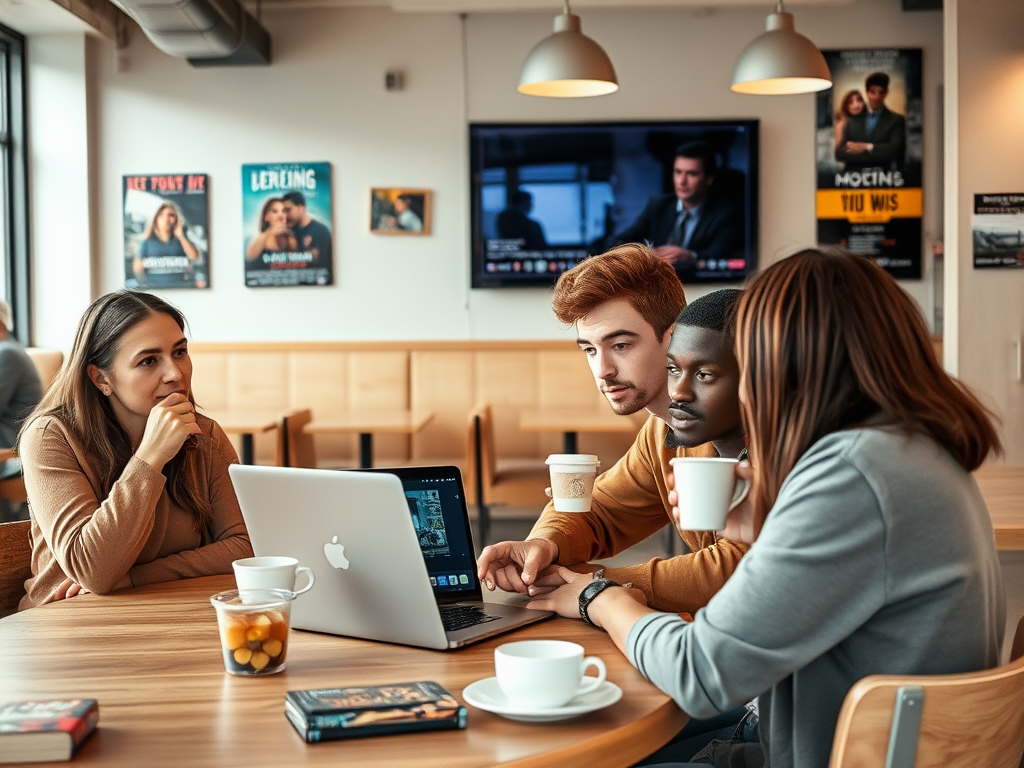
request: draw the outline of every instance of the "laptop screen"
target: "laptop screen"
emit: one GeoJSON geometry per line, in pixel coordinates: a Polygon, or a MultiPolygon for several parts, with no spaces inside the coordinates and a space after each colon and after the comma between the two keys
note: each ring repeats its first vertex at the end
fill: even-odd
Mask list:
{"type": "Polygon", "coordinates": [[[464,502],[461,476],[457,467],[415,467],[360,471],[379,471],[393,473],[400,478],[434,593],[440,598],[466,592],[475,592],[478,588],[475,555],[464,502]]]}

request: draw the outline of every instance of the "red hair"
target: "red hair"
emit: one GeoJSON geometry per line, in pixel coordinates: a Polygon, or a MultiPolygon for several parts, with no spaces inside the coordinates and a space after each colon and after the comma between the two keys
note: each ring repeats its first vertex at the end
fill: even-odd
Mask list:
{"type": "Polygon", "coordinates": [[[653,254],[650,248],[640,244],[628,243],[587,259],[561,275],[555,286],[552,308],[557,318],[563,323],[574,324],[586,316],[603,303],[613,300],[626,300],[653,329],[660,339],[674,323],[678,315],[686,305],[684,289],[673,267],[653,254]]]}

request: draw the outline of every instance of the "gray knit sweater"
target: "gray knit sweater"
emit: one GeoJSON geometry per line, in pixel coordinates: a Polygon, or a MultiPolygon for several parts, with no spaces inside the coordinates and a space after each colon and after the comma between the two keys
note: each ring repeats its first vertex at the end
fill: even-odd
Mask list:
{"type": "Polygon", "coordinates": [[[704,718],[728,710],[760,694],[762,742],[771,768],[823,768],[827,765],[837,718],[844,696],[857,680],[871,674],[939,674],[978,670],[998,665],[1005,618],[1003,590],[990,519],[974,479],[943,449],[927,437],[878,428],[834,432],[818,441],[803,455],[786,480],[759,537],[729,581],[689,625],[672,614],[652,614],[637,622],[629,634],[627,649],[630,661],[692,716],[704,718]]]}

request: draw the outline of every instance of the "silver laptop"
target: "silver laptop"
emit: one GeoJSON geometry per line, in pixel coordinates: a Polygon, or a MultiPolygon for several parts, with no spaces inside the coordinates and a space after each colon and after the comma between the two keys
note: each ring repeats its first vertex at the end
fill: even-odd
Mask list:
{"type": "Polygon", "coordinates": [[[256,556],[293,556],[315,573],[315,586],[292,603],[291,625],[295,628],[437,649],[457,648],[553,615],[549,612],[483,601],[460,470],[452,466],[400,468],[384,470],[344,471],[232,465],[229,471],[256,556]]]}

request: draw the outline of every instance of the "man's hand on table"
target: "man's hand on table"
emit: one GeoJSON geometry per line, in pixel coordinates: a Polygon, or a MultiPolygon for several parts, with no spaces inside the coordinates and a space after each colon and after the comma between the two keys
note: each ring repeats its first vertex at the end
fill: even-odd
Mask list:
{"type": "Polygon", "coordinates": [[[505,591],[525,594],[529,586],[558,559],[558,548],[554,542],[544,539],[532,539],[527,541],[507,541],[485,547],[478,560],[478,577],[485,586],[492,591],[497,587],[505,591]]]}
{"type": "MultiPolygon", "coordinates": [[[[559,566],[552,566],[539,573],[527,590],[530,597],[545,594],[567,583],[561,575],[559,566]]],[[[587,563],[580,563],[568,567],[569,571],[579,574],[588,574],[593,578],[596,572],[603,569],[598,565],[587,563]]]]}
{"type": "MultiPolygon", "coordinates": [[[[578,573],[564,567],[557,567],[555,575],[562,581],[562,585],[536,597],[525,606],[530,609],[551,610],[566,618],[580,618],[579,605],[578,601],[580,593],[593,579],[592,573],[578,573]]],[[[643,607],[647,606],[646,598],[641,590],[624,585],[626,593],[643,607]]]]}

